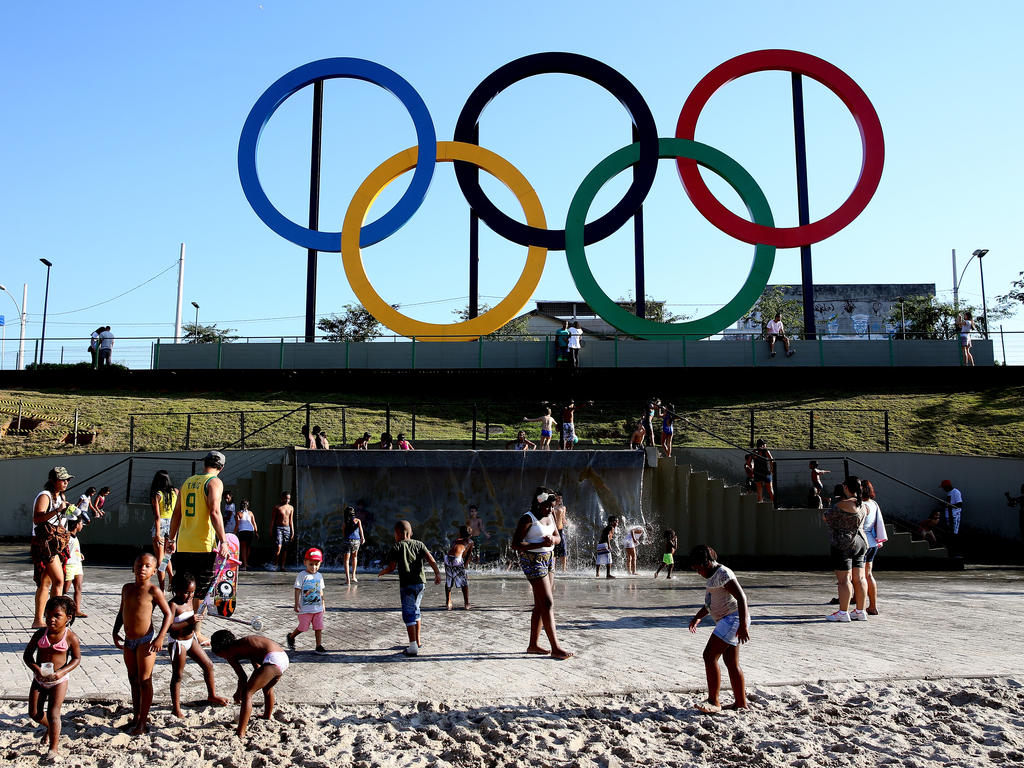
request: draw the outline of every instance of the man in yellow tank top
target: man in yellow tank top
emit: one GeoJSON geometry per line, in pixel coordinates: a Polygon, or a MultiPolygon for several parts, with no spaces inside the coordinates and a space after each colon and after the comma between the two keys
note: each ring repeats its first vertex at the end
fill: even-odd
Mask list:
{"type": "MultiPolygon", "coordinates": [[[[183,484],[177,499],[171,521],[167,545],[168,552],[172,554],[172,566],[175,573],[190,573],[196,578],[196,589],[193,601],[193,610],[197,610],[208,590],[213,577],[213,569],[218,552],[226,557],[230,553],[226,543],[221,507],[224,486],[218,475],[223,470],[226,460],[224,454],[212,450],[204,459],[204,474],[190,476],[183,484]]],[[[196,635],[204,642],[197,625],[196,635]]]]}

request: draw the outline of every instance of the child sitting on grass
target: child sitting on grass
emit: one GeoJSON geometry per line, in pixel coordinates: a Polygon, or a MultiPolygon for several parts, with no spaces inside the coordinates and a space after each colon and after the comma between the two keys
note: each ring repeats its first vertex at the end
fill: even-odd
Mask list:
{"type": "Polygon", "coordinates": [[[196,620],[192,606],[192,602],[196,588],[196,579],[191,573],[181,572],[173,575],[174,597],[170,605],[173,617],[169,632],[171,637],[169,648],[172,666],[170,682],[171,703],[173,715],[181,719],[184,715],[180,707],[180,682],[185,669],[186,657],[191,657],[202,667],[207,690],[209,703],[221,706],[229,704],[227,699],[216,695],[213,665],[195,636],[196,620]]]}
{"type": "Polygon", "coordinates": [[[435,573],[435,584],[440,584],[441,578],[436,562],[423,542],[412,539],[412,528],[410,522],[402,520],[395,524],[394,529],[395,544],[386,556],[387,565],[379,572],[378,578],[398,569],[402,610],[402,618],[407,630],[409,644],[403,653],[414,657],[422,646],[421,637],[421,615],[420,606],[426,581],[422,562],[427,561],[435,573]]]}
{"type": "Polygon", "coordinates": [[[276,699],[273,689],[289,666],[289,658],[282,647],[265,637],[253,635],[237,638],[228,630],[219,630],[211,636],[211,648],[214,653],[227,661],[238,676],[238,683],[233,699],[241,706],[236,734],[240,739],[245,736],[252,709],[252,697],[257,690],[262,690],[264,695],[264,711],[261,719],[270,720],[276,699]],[[253,664],[254,669],[251,677],[247,676],[241,664],[242,660],[253,664]]]}
{"type": "Polygon", "coordinates": [[[746,597],[733,572],[717,562],[717,552],[707,545],[698,545],[690,552],[690,567],[707,580],[705,603],[689,623],[690,632],[695,634],[702,619],[710,613],[716,625],[703,653],[708,686],[708,699],[696,707],[703,713],[716,713],[723,710],[719,698],[721,680],[718,659],[724,657],[735,701],[725,709],[746,709],[748,705],[745,692],[745,679],[739,664],[739,644],[748,642],[750,621],[746,597]]]}
{"type": "Polygon", "coordinates": [[[133,716],[128,726],[134,736],[146,732],[149,712],[153,697],[152,674],[157,654],[162,647],[165,636],[171,624],[171,612],[163,592],[150,583],[157,566],[156,558],[147,552],[137,556],[133,566],[134,581],[123,586],[121,593],[121,602],[114,624],[112,633],[114,645],[122,649],[132,694],[133,716]],[[154,607],[158,607],[164,615],[160,631],[156,632],[153,626],[154,607]],[[125,632],[124,639],[119,635],[123,626],[125,632]]]}
{"type": "Polygon", "coordinates": [[[42,742],[49,745],[49,750],[44,760],[52,762],[58,758],[58,740],[61,729],[61,707],[67,691],[69,673],[80,665],[81,654],[78,636],[68,628],[74,623],[75,606],[70,597],[60,596],[48,599],[44,609],[45,626],[35,631],[24,651],[23,660],[33,674],[28,700],[30,718],[46,728],[42,742]]]}

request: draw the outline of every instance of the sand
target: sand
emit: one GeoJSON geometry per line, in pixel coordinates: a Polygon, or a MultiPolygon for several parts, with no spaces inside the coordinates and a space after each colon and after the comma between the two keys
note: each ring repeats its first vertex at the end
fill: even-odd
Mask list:
{"type": "MultiPolygon", "coordinates": [[[[990,678],[827,683],[750,688],[751,711],[704,715],[693,710],[700,694],[589,696],[485,702],[423,702],[418,704],[309,706],[279,703],[270,722],[254,717],[246,740],[237,740],[229,723],[238,709],[188,705],[185,720],[176,720],[159,700],[151,715],[151,733],[134,739],[122,731],[130,713],[123,704],[70,702],[64,706],[61,765],[109,768],[172,768],[303,766],[307,768],[438,766],[550,765],[570,768],[631,766],[794,766],[810,768],[849,766],[959,766],[1018,765],[1024,763],[1024,683],[1015,678],[990,678]]],[[[27,719],[24,702],[0,701],[0,757],[11,766],[36,765],[44,752],[37,743],[41,730],[27,719]]],[[[254,715],[262,714],[262,699],[258,699],[254,715]]]]}

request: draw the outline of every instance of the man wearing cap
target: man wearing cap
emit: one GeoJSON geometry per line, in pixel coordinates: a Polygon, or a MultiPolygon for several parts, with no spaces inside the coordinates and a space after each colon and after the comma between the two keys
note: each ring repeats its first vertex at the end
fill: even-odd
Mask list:
{"type": "MultiPolygon", "coordinates": [[[[196,578],[196,588],[192,609],[197,611],[211,584],[217,554],[229,556],[230,550],[225,540],[225,533],[221,509],[221,502],[224,489],[223,483],[218,476],[225,466],[226,457],[218,451],[210,451],[203,460],[205,473],[191,476],[183,483],[171,518],[169,534],[166,539],[166,551],[173,555],[172,565],[175,573],[190,573],[196,578]]],[[[196,634],[202,644],[206,643],[197,626],[196,634]]]]}
{"type": "Polygon", "coordinates": [[[947,530],[948,541],[947,547],[951,556],[960,556],[960,545],[959,541],[962,509],[963,509],[963,501],[961,492],[953,486],[950,480],[943,480],[940,485],[946,495],[946,504],[943,516],[943,522],[947,530]]]}

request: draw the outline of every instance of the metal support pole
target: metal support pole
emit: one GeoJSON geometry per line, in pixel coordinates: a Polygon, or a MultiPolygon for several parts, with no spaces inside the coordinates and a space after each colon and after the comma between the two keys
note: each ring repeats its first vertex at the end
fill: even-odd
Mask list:
{"type": "Polygon", "coordinates": [[[1003,330],[1003,326],[1000,324],[999,328],[1000,332],[1000,336],[1002,348],[1003,363],[1004,367],[1007,363],[1006,361],[1005,340],[1005,335],[1003,330]]]}
{"type": "Polygon", "coordinates": [[[411,439],[414,440],[416,439],[416,417],[415,406],[412,406],[411,421],[411,439]]]}
{"type": "Polygon", "coordinates": [[[749,408],[749,443],[752,450],[755,446],[755,417],[754,408],[749,408]]]}
{"type": "MultiPolygon", "coordinates": [[[[799,220],[801,227],[810,223],[808,195],[807,165],[802,84],[802,76],[794,71],[792,78],[793,107],[799,220]]],[[[804,335],[805,339],[816,339],[816,328],[814,310],[814,291],[811,249],[810,245],[801,246],[801,262],[804,335]]]]}
{"type": "MultiPolygon", "coordinates": [[[[645,269],[643,225],[643,210],[641,205],[633,216],[634,230],[635,293],[636,299],[636,316],[640,318],[646,318],[645,269]]],[[[639,141],[639,136],[635,123],[632,127],[632,139],[634,143],[639,141]]],[[[634,164],[633,169],[634,180],[639,172],[638,166],[634,164]]]]}
{"type": "Polygon", "coordinates": [[[78,441],[79,423],[79,419],[80,413],[78,407],[75,410],[74,424],[73,445],[77,447],[78,441]]]}
{"type": "Polygon", "coordinates": [[[188,413],[186,420],[186,430],[184,450],[188,451],[190,448],[191,426],[192,422],[192,414],[188,413]]]}
{"type": "MultiPolygon", "coordinates": [[[[320,181],[323,98],[323,79],[314,81],[311,150],[309,209],[309,229],[318,231],[318,222],[320,181]]],[[[315,249],[307,249],[307,258],[306,309],[305,322],[305,342],[310,343],[315,342],[316,322],[317,252],[315,249]]]]}
{"type": "Polygon", "coordinates": [[[814,411],[810,409],[809,414],[809,450],[815,450],[814,439],[814,411]]]}
{"type": "Polygon", "coordinates": [[[125,503],[128,504],[130,501],[130,497],[133,475],[133,467],[134,459],[130,458],[128,462],[125,503]]]}
{"type": "Polygon", "coordinates": [[[19,400],[18,417],[17,426],[17,430],[21,431],[22,425],[23,405],[23,401],[19,400]]]}
{"type": "Polygon", "coordinates": [[[346,408],[342,406],[342,443],[347,446],[347,427],[346,408]]]}
{"type": "MultiPolygon", "coordinates": [[[[479,312],[479,217],[471,207],[469,226],[469,286],[468,315],[470,319],[478,316],[479,312]]],[[[479,146],[479,124],[473,128],[473,143],[479,146]]],[[[479,182],[479,170],[474,164],[472,171],[475,180],[479,182]]]]}
{"type": "Polygon", "coordinates": [[[890,451],[890,431],[889,410],[884,410],[884,445],[886,453],[890,451]]]}
{"type": "Polygon", "coordinates": [[[386,420],[385,431],[390,434],[391,432],[391,414],[390,403],[386,403],[386,420]]]}
{"type": "Polygon", "coordinates": [[[477,450],[477,434],[478,412],[478,408],[475,402],[473,406],[472,431],[471,446],[473,450],[477,450]]]}
{"type": "Polygon", "coordinates": [[[978,256],[981,284],[983,308],[983,326],[984,336],[986,340],[989,338],[989,334],[987,320],[987,302],[985,294],[983,263],[983,254],[978,250],[978,256]]]}
{"type": "Polygon", "coordinates": [[[490,435],[490,431],[489,408],[485,413],[485,433],[484,440],[489,442],[490,435]]]}
{"type": "Polygon", "coordinates": [[[239,411],[240,425],[240,445],[241,449],[245,450],[245,415],[244,411],[239,411]]]}
{"type": "Polygon", "coordinates": [[[131,414],[130,419],[129,446],[129,452],[134,454],[134,445],[135,423],[135,416],[131,414]]]}

